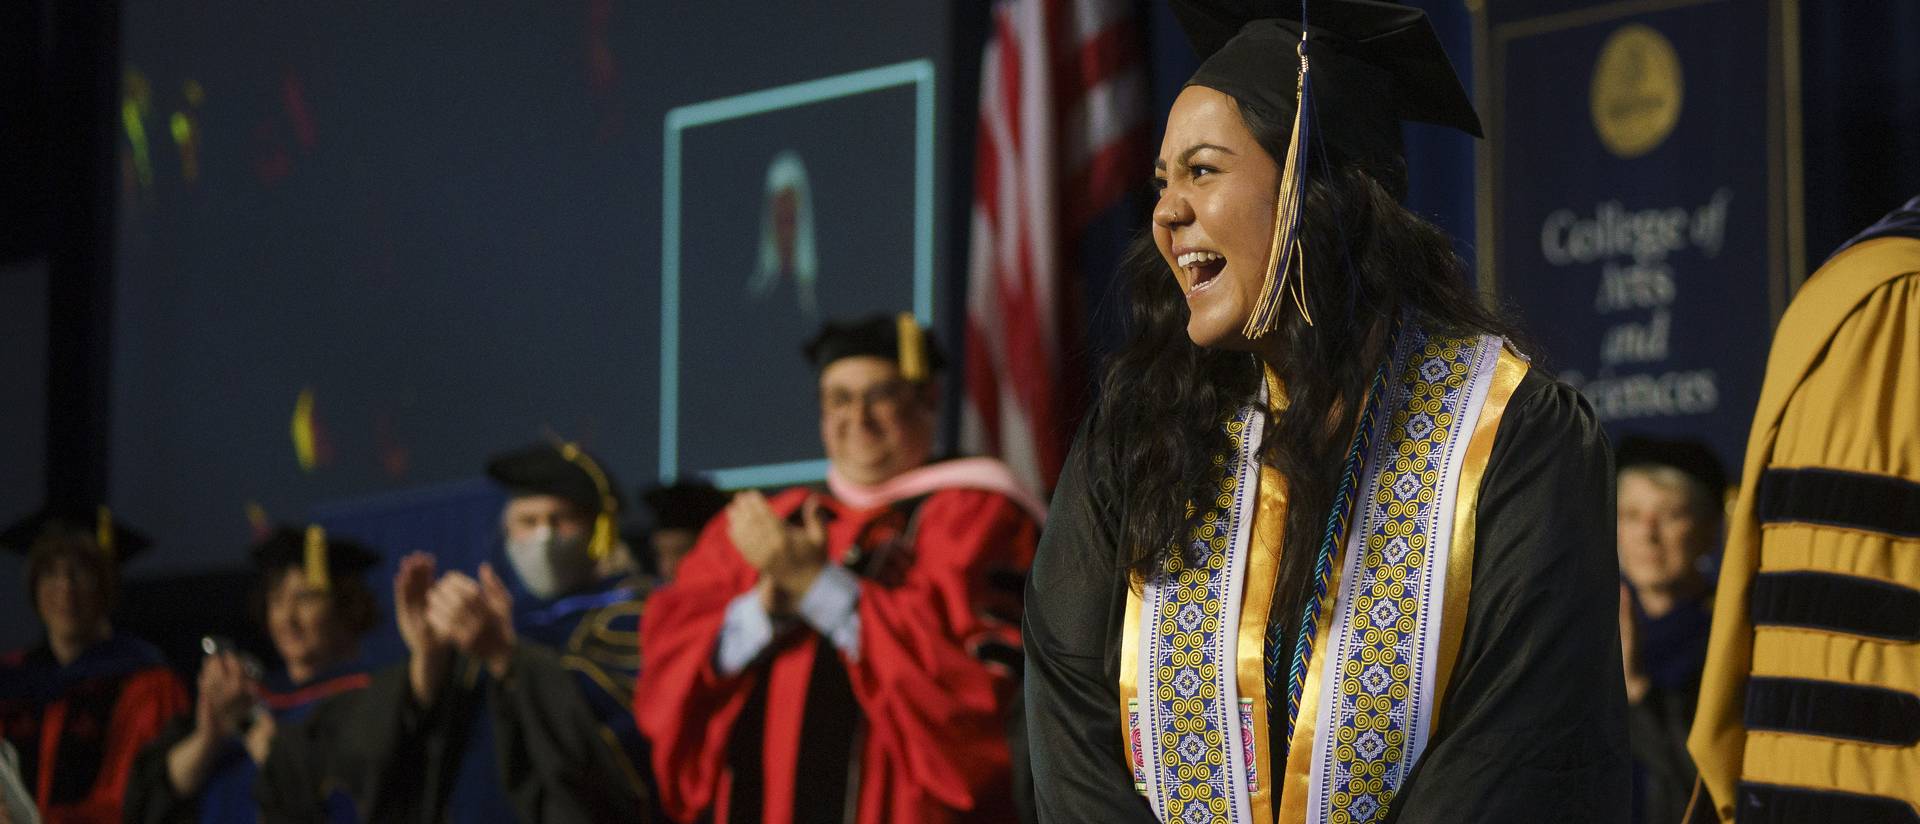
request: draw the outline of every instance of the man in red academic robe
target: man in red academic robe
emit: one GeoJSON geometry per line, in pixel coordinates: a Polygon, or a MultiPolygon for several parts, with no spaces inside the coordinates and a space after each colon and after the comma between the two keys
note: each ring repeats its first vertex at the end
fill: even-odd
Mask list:
{"type": "Polygon", "coordinates": [[[666,809],[675,819],[774,823],[1012,821],[1008,707],[1018,687],[1020,592],[1044,511],[996,460],[970,459],[929,463],[938,403],[929,379],[940,358],[912,317],[881,317],[849,325],[830,324],[806,349],[819,374],[822,436],[830,467],[825,490],[795,487],[772,496],[743,492],[706,528],[671,584],[656,592],[643,619],[640,643],[643,661],[634,714],[653,744],[653,765],[666,809]]]}
{"type": "Polygon", "coordinates": [[[147,544],[145,538],[123,527],[116,528],[103,507],[95,511],[46,510],[0,533],[0,548],[29,551],[28,594],[46,630],[44,644],[0,657],[0,734],[17,749],[21,776],[47,824],[119,823],[129,772],[139,750],[175,716],[191,707],[183,684],[152,645],[113,630],[109,620],[118,580],[118,564],[147,544]]]}

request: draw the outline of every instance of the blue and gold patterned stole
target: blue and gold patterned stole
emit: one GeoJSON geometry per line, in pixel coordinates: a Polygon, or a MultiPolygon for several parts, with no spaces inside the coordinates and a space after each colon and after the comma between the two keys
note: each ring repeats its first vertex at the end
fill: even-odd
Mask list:
{"type": "Polygon", "coordinates": [[[1459,641],[1470,584],[1478,490],[1500,417],[1528,364],[1496,337],[1433,338],[1410,324],[1394,337],[1391,357],[1369,396],[1348,461],[1361,469],[1346,480],[1348,502],[1331,514],[1316,594],[1300,638],[1287,640],[1276,658],[1294,663],[1284,690],[1274,688],[1276,654],[1269,651],[1267,611],[1278,563],[1285,496],[1278,474],[1259,460],[1265,405],[1248,405],[1224,423],[1227,449],[1215,458],[1214,497],[1194,502],[1185,555],[1131,591],[1123,631],[1120,685],[1126,749],[1137,787],[1166,822],[1379,822],[1431,736],[1459,641]],[[1291,730],[1285,776],[1272,776],[1266,743],[1270,722],[1291,730]]]}

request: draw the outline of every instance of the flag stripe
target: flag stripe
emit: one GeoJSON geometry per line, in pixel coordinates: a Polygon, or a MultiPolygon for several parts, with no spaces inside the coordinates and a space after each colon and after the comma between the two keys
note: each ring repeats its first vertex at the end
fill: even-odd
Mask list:
{"type": "Polygon", "coordinates": [[[1093,218],[1121,201],[1144,169],[1147,96],[1140,31],[1130,0],[996,0],[983,57],[976,143],[965,348],[966,400],[961,428],[963,449],[1000,456],[1035,492],[1049,492],[1064,461],[1083,375],[1074,354],[1082,350],[1084,275],[1075,265],[1079,240],[1093,218]]]}

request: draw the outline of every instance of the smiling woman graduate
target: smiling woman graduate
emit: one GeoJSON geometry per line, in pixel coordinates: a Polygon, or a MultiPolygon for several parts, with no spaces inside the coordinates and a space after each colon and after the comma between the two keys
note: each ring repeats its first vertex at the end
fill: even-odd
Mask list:
{"type": "Polygon", "coordinates": [[[1590,408],[1575,391],[1541,373],[1507,341],[1505,324],[1479,304],[1447,237],[1402,206],[1401,121],[1427,121],[1479,135],[1479,121],[1422,12],[1394,4],[1357,1],[1299,3],[1175,2],[1174,9],[1204,62],[1173,105],[1154,172],[1159,195],[1150,231],[1125,263],[1132,304],[1130,339],[1108,366],[1101,399],[1070,456],[1029,583],[1025,641],[1030,737],[1042,820],[1106,822],[1624,821],[1629,786],[1620,666],[1609,449],[1590,408]]]}

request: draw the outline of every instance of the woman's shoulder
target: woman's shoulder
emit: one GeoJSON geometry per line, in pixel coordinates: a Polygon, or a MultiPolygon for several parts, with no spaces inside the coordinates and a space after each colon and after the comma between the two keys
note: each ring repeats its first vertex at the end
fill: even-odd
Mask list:
{"type": "Polygon", "coordinates": [[[1561,380],[1547,369],[1535,365],[1529,367],[1507,403],[1496,442],[1497,451],[1501,442],[1518,439],[1539,445],[1554,445],[1611,455],[1611,450],[1598,417],[1588,399],[1571,385],[1561,380]]]}
{"type": "Polygon", "coordinates": [[[1483,560],[1504,571],[1545,571],[1557,564],[1584,560],[1587,556],[1612,558],[1612,451],[1600,422],[1589,403],[1576,389],[1541,369],[1530,369],[1517,386],[1501,418],[1480,490],[1478,507],[1483,555],[1483,560]]]}

